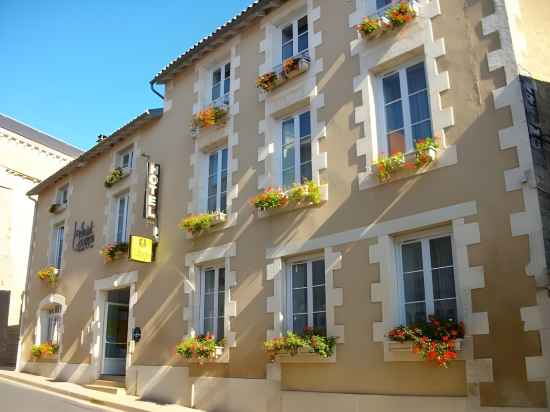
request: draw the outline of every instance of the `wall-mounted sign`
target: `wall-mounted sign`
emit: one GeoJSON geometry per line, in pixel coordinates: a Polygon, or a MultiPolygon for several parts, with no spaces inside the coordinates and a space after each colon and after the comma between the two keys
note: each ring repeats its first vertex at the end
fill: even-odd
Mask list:
{"type": "Polygon", "coordinates": [[[153,248],[154,244],[153,240],[145,237],[137,236],[130,236],[130,247],[129,252],[130,260],[145,263],[151,263],[153,260],[153,248]]]}
{"type": "Polygon", "coordinates": [[[152,162],[147,162],[147,173],[145,193],[144,218],[152,223],[156,223],[157,220],[158,206],[159,180],[160,176],[160,165],[152,162]]]}
{"type": "Polygon", "coordinates": [[[132,336],[132,340],[136,342],[136,343],[140,341],[142,334],[141,329],[140,327],[136,327],[133,329],[132,336]]]}
{"type": "Polygon", "coordinates": [[[94,225],[92,220],[88,226],[85,222],[81,222],[80,227],[76,221],[74,227],[72,247],[74,251],[80,252],[90,248],[94,247],[95,238],[94,233],[94,225]]]}

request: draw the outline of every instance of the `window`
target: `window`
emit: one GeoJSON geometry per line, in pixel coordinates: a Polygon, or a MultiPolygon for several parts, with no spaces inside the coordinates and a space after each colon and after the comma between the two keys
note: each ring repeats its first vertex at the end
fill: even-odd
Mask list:
{"type": "Polygon", "coordinates": [[[309,260],[290,264],[288,268],[287,307],[288,305],[288,329],[296,333],[301,334],[306,327],[310,327],[321,332],[326,334],[326,300],[325,277],[325,264],[323,259],[309,260]]]}
{"type": "Polygon", "coordinates": [[[116,228],[115,235],[115,241],[118,243],[128,243],[128,230],[127,226],[128,220],[129,198],[129,194],[126,193],[117,197],[115,203],[116,220],[115,227],[116,228]]]}
{"type": "Polygon", "coordinates": [[[281,31],[282,35],[282,59],[283,63],[287,59],[294,56],[307,53],[308,49],[308,23],[307,16],[305,16],[284,27],[281,31]]]}
{"type": "Polygon", "coordinates": [[[55,304],[49,308],[45,310],[47,324],[42,337],[41,338],[41,343],[47,343],[60,344],[60,336],[61,314],[61,305],[55,304]]]}
{"type": "Polygon", "coordinates": [[[310,112],[308,111],[292,118],[282,121],[282,177],[283,187],[287,188],[291,187],[293,183],[302,183],[312,179],[311,133],[311,125],[310,112]]]}
{"type": "Polygon", "coordinates": [[[68,185],[65,185],[57,191],[56,198],[56,204],[61,205],[67,205],[68,201],[68,185]]]}
{"type": "Polygon", "coordinates": [[[227,63],[216,69],[212,72],[212,92],[211,94],[212,102],[216,102],[220,100],[224,104],[229,104],[230,83],[231,71],[231,63],[227,63]]]}
{"type": "Polygon", "coordinates": [[[392,155],[401,152],[403,153],[414,150],[416,141],[432,136],[432,129],[428,94],[424,63],[422,62],[390,73],[382,77],[381,82],[384,124],[382,129],[386,138],[388,153],[392,155]]]}
{"type": "Polygon", "coordinates": [[[62,255],[63,251],[64,235],[64,225],[57,225],[54,230],[54,237],[53,260],[53,264],[57,269],[61,269],[62,255]]]}
{"type": "Polygon", "coordinates": [[[200,316],[200,329],[201,333],[214,335],[218,341],[224,338],[224,324],[225,294],[225,268],[209,268],[202,271],[200,289],[201,293],[200,316]]]}
{"type": "Polygon", "coordinates": [[[122,151],[118,154],[118,162],[117,166],[123,169],[132,169],[133,165],[133,151],[132,147],[122,151]]]}
{"type": "Polygon", "coordinates": [[[408,325],[426,321],[430,314],[440,319],[457,319],[458,313],[451,236],[445,236],[411,241],[402,243],[400,247],[401,275],[400,279],[402,299],[402,318],[408,325]]]}
{"type": "Polygon", "coordinates": [[[228,164],[228,149],[224,148],[214,152],[209,155],[208,164],[209,169],[208,174],[208,188],[207,211],[212,212],[217,211],[226,212],[227,206],[227,186],[228,164]]]}

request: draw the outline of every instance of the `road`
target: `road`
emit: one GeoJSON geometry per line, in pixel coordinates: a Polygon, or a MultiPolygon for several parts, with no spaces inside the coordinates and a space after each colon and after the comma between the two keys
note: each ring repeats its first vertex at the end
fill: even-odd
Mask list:
{"type": "Polygon", "coordinates": [[[81,401],[33,387],[0,378],[0,412],[43,412],[47,411],[52,412],[94,412],[98,411],[105,412],[117,412],[113,409],[94,405],[87,402],[81,401]]]}

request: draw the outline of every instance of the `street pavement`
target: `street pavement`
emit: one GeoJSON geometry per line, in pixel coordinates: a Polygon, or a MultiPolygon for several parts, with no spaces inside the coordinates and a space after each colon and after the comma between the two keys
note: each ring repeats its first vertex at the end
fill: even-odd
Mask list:
{"type": "Polygon", "coordinates": [[[0,378],[0,412],[89,412],[104,411],[115,412],[115,410],[110,408],[94,405],[91,403],[74,399],[30,386],[10,381],[0,378]]]}

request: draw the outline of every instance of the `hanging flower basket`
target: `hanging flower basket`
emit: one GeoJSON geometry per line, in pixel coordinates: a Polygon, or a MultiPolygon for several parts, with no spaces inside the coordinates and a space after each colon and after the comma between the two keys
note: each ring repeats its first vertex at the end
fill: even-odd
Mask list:
{"type": "Polygon", "coordinates": [[[128,251],[128,243],[109,243],[100,250],[100,254],[104,257],[105,263],[109,263],[115,260],[122,258],[128,251]]]}
{"type": "Polygon", "coordinates": [[[40,280],[45,281],[51,286],[55,286],[57,282],[59,275],[59,270],[53,266],[48,266],[46,267],[41,269],[37,272],[37,276],[40,280]]]}
{"type": "Polygon", "coordinates": [[[180,229],[187,231],[191,236],[197,236],[210,229],[210,228],[225,222],[227,217],[225,213],[218,211],[215,212],[207,213],[190,215],[183,219],[182,220],[179,225],[180,229]]]}

